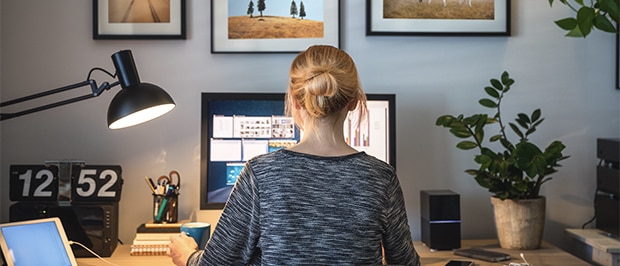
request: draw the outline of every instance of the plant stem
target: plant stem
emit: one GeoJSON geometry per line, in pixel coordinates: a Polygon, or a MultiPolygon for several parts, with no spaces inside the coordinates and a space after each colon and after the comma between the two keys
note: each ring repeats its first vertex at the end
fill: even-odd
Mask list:
{"type": "Polygon", "coordinates": [[[497,108],[497,116],[498,122],[500,126],[500,132],[502,135],[504,139],[508,141],[508,139],[505,132],[505,128],[502,121],[501,116],[501,102],[503,98],[504,92],[502,91],[498,99],[497,105],[496,110],[497,108]]]}

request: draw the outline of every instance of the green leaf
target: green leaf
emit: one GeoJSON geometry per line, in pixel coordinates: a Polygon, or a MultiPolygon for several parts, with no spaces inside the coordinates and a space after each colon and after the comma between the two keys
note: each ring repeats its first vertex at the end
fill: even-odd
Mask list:
{"type": "Polygon", "coordinates": [[[482,114],[476,114],[469,117],[464,118],[463,121],[464,124],[473,126],[477,124],[478,124],[481,119],[486,120],[486,115],[482,114]]]}
{"type": "Polygon", "coordinates": [[[476,132],[483,131],[484,131],[484,126],[487,124],[488,120],[487,116],[485,115],[483,115],[479,117],[478,118],[477,122],[476,120],[474,125],[475,129],[476,132]]]}
{"type": "Polygon", "coordinates": [[[503,89],[503,87],[499,80],[495,79],[491,79],[490,82],[493,87],[499,91],[502,91],[503,89]]]}
{"type": "Polygon", "coordinates": [[[502,135],[500,134],[496,134],[498,135],[491,136],[489,140],[490,142],[494,142],[502,138],[502,135]]]}
{"type": "Polygon", "coordinates": [[[501,97],[500,96],[499,92],[495,89],[489,86],[488,86],[484,88],[487,94],[492,97],[497,99],[497,98],[501,97]]]}
{"type": "Polygon", "coordinates": [[[527,136],[528,136],[536,131],[536,129],[537,128],[533,127],[529,129],[528,129],[525,134],[527,136]]]}
{"type": "Polygon", "coordinates": [[[528,169],[532,163],[535,157],[543,153],[536,145],[528,142],[521,142],[516,145],[514,153],[515,155],[515,166],[520,169],[528,169]]]}
{"type": "Polygon", "coordinates": [[[569,31],[565,36],[568,37],[584,37],[585,39],[585,35],[580,31],[579,27],[575,27],[575,28],[569,31]]]}
{"type": "Polygon", "coordinates": [[[526,129],[528,128],[528,124],[522,119],[515,119],[515,121],[517,121],[521,127],[524,127],[522,128],[526,129]]]}
{"type": "Polygon", "coordinates": [[[532,113],[531,117],[531,121],[534,122],[538,120],[541,116],[541,111],[540,109],[537,109],[532,113]]]}
{"type": "Polygon", "coordinates": [[[467,173],[473,176],[479,175],[478,174],[478,170],[470,169],[469,169],[465,171],[467,173]]]}
{"type": "Polygon", "coordinates": [[[450,125],[455,119],[455,117],[451,115],[443,115],[439,117],[438,117],[435,124],[437,126],[442,126],[446,127],[450,125]]]}
{"type": "Polygon", "coordinates": [[[600,10],[607,12],[611,19],[615,21],[618,24],[619,20],[620,7],[617,1],[618,0],[599,0],[598,2],[600,10]]]}
{"type": "Polygon", "coordinates": [[[561,28],[565,30],[569,31],[577,27],[577,21],[575,18],[569,17],[570,18],[566,18],[559,20],[555,21],[555,24],[559,26],[561,28]]]}
{"type": "Polygon", "coordinates": [[[616,33],[616,29],[606,16],[598,14],[594,17],[593,24],[597,29],[607,32],[612,33],[616,33]]]}
{"type": "Polygon", "coordinates": [[[467,128],[457,127],[459,128],[452,128],[449,130],[455,137],[460,138],[467,138],[472,136],[469,130],[465,129],[467,128]]]}
{"type": "Polygon", "coordinates": [[[484,164],[492,161],[491,157],[485,154],[482,154],[475,156],[474,161],[479,164],[484,164]]]}
{"type": "Polygon", "coordinates": [[[504,71],[501,76],[501,80],[502,84],[506,85],[507,84],[509,83],[511,79],[510,80],[509,73],[506,71],[504,71]]]}
{"type": "Polygon", "coordinates": [[[531,125],[531,127],[534,127],[532,128],[539,126],[545,119],[543,118],[539,120],[538,121],[531,125]]]}
{"type": "Polygon", "coordinates": [[[509,124],[511,128],[514,132],[516,134],[522,139],[524,138],[524,136],[520,129],[514,124],[513,123],[509,123],[509,124]]]}
{"type": "Polygon", "coordinates": [[[578,27],[581,32],[584,36],[587,36],[591,31],[593,27],[593,21],[596,13],[594,9],[589,7],[583,7],[578,10],[577,15],[577,21],[578,27]]]}
{"type": "MultiPolygon", "coordinates": [[[[520,113],[517,115],[519,119],[517,120],[522,120],[524,123],[529,124],[531,122],[529,117],[525,114],[524,113],[520,113]]],[[[524,127],[527,128],[527,126],[524,127]]]]}
{"type": "Polygon", "coordinates": [[[480,104],[485,107],[492,108],[496,108],[497,106],[497,104],[493,101],[487,98],[485,98],[480,100],[479,99],[479,104],[480,104]]]}
{"type": "Polygon", "coordinates": [[[461,141],[455,146],[458,148],[464,150],[468,150],[473,149],[479,146],[474,142],[470,141],[461,141]]]}
{"type": "Polygon", "coordinates": [[[482,187],[487,189],[491,187],[491,183],[490,183],[485,179],[478,176],[476,177],[475,178],[476,182],[482,187]]]}
{"type": "Polygon", "coordinates": [[[582,6],[584,6],[583,0],[574,0],[575,2],[582,6]]]}
{"type": "Polygon", "coordinates": [[[512,143],[509,141],[503,138],[502,139],[501,137],[500,142],[504,148],[508,150],[512,150],[513,148],[512,143]]]}
{"type": "Polygon", "coordinates": [[[478,143],[482,143],[483,141],[484,136],[484,132],[481,127],[478,131],[477,129],[475,133],[475,138],[478,143]]]}

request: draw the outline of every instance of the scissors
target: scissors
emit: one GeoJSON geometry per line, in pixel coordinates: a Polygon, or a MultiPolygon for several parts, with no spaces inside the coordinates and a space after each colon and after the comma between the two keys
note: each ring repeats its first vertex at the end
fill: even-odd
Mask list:
{"type": "Polygon", "coordinates": [[[160,176],[157,181],[159,186],[166,185],[174,187],[178,191],[180,187],[180,174],[176,171],[174,170],[170,172],[168,176],[164,175],[160,176]],[[176,178],[176,184],[174,181],[176,178]]]}

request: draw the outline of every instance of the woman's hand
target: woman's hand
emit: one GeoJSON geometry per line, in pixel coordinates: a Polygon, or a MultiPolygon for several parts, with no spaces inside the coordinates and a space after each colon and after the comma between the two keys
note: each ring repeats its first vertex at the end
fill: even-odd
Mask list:
{"type": "Polygon", "coordinates": [[[178,266],[186,266],[187,262],[190,255],[197,250],[198,246],[194,239],[188,236],[184,233],[178,234],[180,235],[170,237],[169,252],[167,255],[172,258],[172,262],[178,266]]]}

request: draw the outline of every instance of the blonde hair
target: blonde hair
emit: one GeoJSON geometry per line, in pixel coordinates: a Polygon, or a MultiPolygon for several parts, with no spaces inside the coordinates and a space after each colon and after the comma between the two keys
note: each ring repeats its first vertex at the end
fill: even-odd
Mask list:
{"type": "Polygon", "coordinates": [[[291,65],[289,73],[289,83],[286,95],[286,113],[294,118],[296,125],[302,129],[316,129],[317,122],[325,120],[335,123],[343,110],[354,110],[350,107],[357,107],[359,116],[357,122],[364,120],[367,111],[365,94],[362,88],[354,61],[346,52],[332,46],[317,45],[310,47],[296,56],[291,65]],[[301,108],[306,112],[299,112],[301,108]]]}

